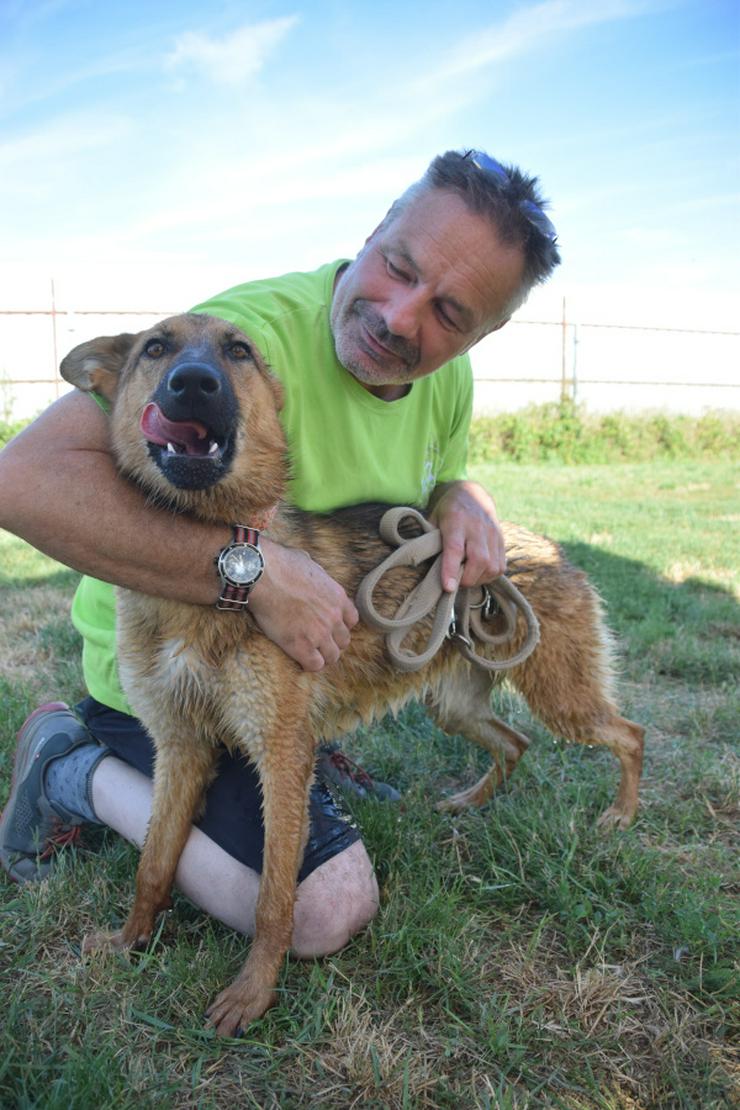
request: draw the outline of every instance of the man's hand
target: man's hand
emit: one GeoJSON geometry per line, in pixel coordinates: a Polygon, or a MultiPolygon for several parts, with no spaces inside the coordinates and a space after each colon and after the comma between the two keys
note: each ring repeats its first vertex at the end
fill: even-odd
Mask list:
{"type": "Polygon", "coordinates": [[[360,618],[355,607],[340,585],[304,552],[279,546],[263,536],[262,543],[265,556],[265,572],[250,594],[249,608],[262,632],[280,647],[306,671],[319,671],[327,664],[335,663],[349,643],[351,630],[360,618]]]}
{"type": "Polygon", "coordinates": [[[441,531],[443,540],[442,575],[442,586],[449,593],[456,588],[461,571],[460,586],[471,587],[489,582],[504,573],[506,566],[504,537],[498,524],[494,502],[484,488],[476,483],[467,481],[457,481],[438,486],[433,495],[430,518],[441,531]]]}

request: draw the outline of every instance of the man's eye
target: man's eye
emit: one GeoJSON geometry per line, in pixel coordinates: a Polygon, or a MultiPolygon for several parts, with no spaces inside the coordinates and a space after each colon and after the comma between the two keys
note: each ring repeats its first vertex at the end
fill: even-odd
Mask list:
{"type": "Polygon", "coordinates": [[[390,259],[386,259],[386,264],[389,275],[395,278],[406,281],[410,280],[409,275],[403,270],[394,264],[390,259]]]}
{"type": "Polygon", "coordinates": [[[147,343],[144,349],[147,356],[153,359],[157,359],[163,356],[166,350],[165,345],[162,341],[153,339],[147,343]]]}
{"type": "Polygon", "coordinates": [[[440,321],[447,330],[456,331],[461,331],[460,326],[457,320],[451,316],[443,306],[438,306],[437,311],[440,321]]]}

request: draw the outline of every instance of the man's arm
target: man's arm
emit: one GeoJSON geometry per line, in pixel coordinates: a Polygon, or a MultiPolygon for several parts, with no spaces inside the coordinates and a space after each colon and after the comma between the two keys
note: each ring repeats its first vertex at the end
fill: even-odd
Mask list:
{"type": "Polygon", "coordinates": [[[460,480],[440,484],[435,489],[430,500],[430,518],[441,530],[443,541],[442,576],[443,588],[448,591],[455,590],[462,566],[460,584],[464,587],[471,587],[488,582],[503,574],[506,568],[506,562],[504,538],[499,525],[493,500],[484,488],[477,483],[467,480],[460,480]]]}
{"type": "MultiPolygon", "coordinates": [[[[229,524],[210,525],[151,506],[140,492],[118,474],[108,446],[108,420],[91,398],[72,392],[58,401],[4,449],[0,457],[0,526],[18,535],[59,562],[100,579],[155,596],[202,605],[214,605],[220,589],[213,562],[215,554],[231,539],[229,524]]],[[[355,608],[339,585],[303,553],[283,548],[265,539],[266,572],[250,598],[250,607],[260,628],[306,670],[316,670],[337,659],[349,640],[349,631],[358,618],[355,608]]]]}

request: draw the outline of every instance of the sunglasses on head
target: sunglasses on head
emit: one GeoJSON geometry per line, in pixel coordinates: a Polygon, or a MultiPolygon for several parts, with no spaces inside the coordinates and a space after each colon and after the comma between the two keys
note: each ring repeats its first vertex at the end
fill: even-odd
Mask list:
{"type": "MultiPolygon", "coordinates": [[[[540,205],[530,200],[524,199],[519,202],[519,208],[530,224],[550,242],[555,242],[557,235],[554,225],[540,205]]],[[[510,184],[510,179],[508,173],[503,165],[483,152],[474,150],[467,153],[466,158],[482,171],[490,174],[503,183],[510,184]]]]}

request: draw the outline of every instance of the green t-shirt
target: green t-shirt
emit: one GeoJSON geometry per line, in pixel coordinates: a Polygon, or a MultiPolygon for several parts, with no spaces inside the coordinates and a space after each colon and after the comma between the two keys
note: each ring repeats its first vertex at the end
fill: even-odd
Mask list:
{"type": "MultiPolygon", "coordinates": [[[[194,308],[235,324],[251,338],[285,388],[286,402],[281,416],[294,469],[287,498],[302,509],[322,512],[365,501],[425,505],[435,484],[464,477],[472,402],[472,375],[467,355],[453,360],[438,371],[414,383],[407,396],[387,403],[365,390],[337,361],[328,317],[336,274],[345,263],[340,260],[311,273],[296,273],[237,286],[194,308]]],[[[108,584],[83,577],[73,603],[72,620],[83,637],[83,670],[89,691],[98,701],[124,712],[129,710],[116,674],[114,589],[108,584]]]]}

